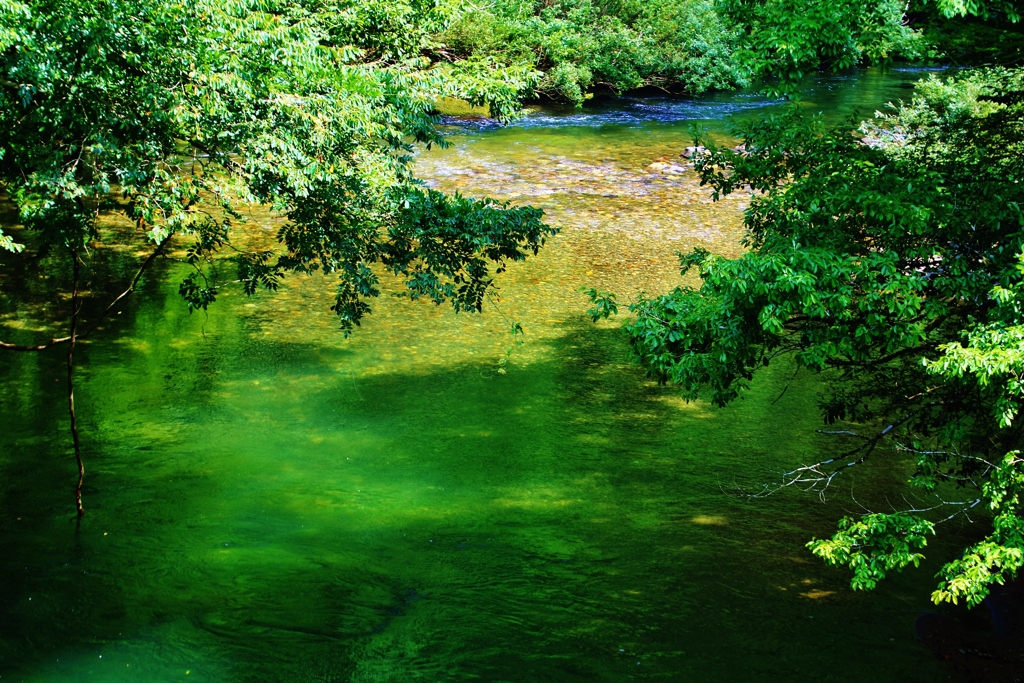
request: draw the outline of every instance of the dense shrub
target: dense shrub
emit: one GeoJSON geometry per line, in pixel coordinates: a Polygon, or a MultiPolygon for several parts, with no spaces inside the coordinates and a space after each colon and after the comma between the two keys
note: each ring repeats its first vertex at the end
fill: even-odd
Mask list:
{"type": "Polygon", "coordinates": [[[746,72],[731,56],[737,51],[740,28],[727,25],[711,0],[558,0],[548,3],[536,3],[525,0],[499,0],[488,8],[471,10],[440,36],[448,56],[486,55],[504,64],[527,64],[545,73],[536,90],[545,96],[581,104],[595,88],[604,88],[617,92],[651,86],[694,95],[712,89],[729,89],[747,84],[746,72]]]}

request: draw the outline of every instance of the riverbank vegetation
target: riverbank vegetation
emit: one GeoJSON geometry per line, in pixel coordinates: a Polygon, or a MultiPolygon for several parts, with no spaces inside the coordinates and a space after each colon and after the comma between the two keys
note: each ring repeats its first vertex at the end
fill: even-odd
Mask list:
{"type": "MultiPolygon", "coordinates": [[[[177,287],[190,310],[206,310],[226,286],[273,290],[287,274],[325,272],[334,278],[333,310],[347,333],[369,312],[384,269],[401,279],[401,294],[479,311],[496,273],[538,251],[553,232],[538,209],[425,189],[410,170],[414,147],[444,144],[434,107],[442,97],[461,99],[505,120],[536,94],[581,105],[599,87],[619,93],[644,87],[689,94],[756,84],[785,94],[806,74],[898,59],[996,61],[1005,66],[921,85],[912,101],[858,129],[858,121],[836,128],[796,113],[739,127],[742,151],[714,149],[696,162],[704,182],[718,195],[755,190],[746,218],[748,254],[731,260],[698,250],[683,257],[683,269],[698,272],[703,284],[637,302],[626,328],[638,359],[653,375],[721,405],[738,397],[756,371],[783,354],[829,381],[822,403],[823,418],[854,444],[842,455],[793,471],[780,485],[824,489],[844,470],[886,450],[915,460],[911,483],[923,503],[843,520],[835,537],[811,543],[815,554],[853,569],[855,587],[872,588],[888,571],[919,562],[926,539],[942,522],[970,511],[989,510],[992,532],[947,565],[935,599],[975,603],[1024,565],[1024,486],[1018,413],[1024,394],[1024,235],[1021,194],[1024,84],[1019,69],[1019,19],[1013,3],[920,3],[805,0],[556,1],[539,4],[501,0],[484,8],[459,2],[344,2],[0,0],[0,191],[9,219],[0,226],[0,243],[11,265],[1,283],[9,302],[46,294],[52,304],[39,330],[18,329],[0,347],[15,353],[67,348],[67,399],[79,471],[77,505],[80,516],[83,467],[75,425],[73,380],[75,341],[93,337],[159,258],[173,250],[193,269],[177,287]],[[285,222],[270,244],[255,247],[241,239],[253,204],[270,206],[285,222]],[[107,292],[99,283],[101,269],[121,283],[107,292]]],[[[615,311],[613,299],[596,294],[598,316],[615,311]]]]}
{"type": "Polygon", "coordinates": [[[488,58],[502,64],[514,64],[537,70],[542,75],[534,90],[540,96],[581,104],[598,88],[616,92],[649,87],[695,95],[710,90],[726,90],[748,84],[749,78],[731,54],[739,47],[740,29],[728,22],[709,0],[686,1],[658,0],[654,2],[571,0],[546,3],[500,0],[489,6],[471,9],[440,36],[445,56],[488,58]]]}
{"type": "Polygon", "coordinates": [[[810,0],[771,0],[767,2],[743,0],[555,0],[548,2],[497,0],[488,4],[466,6],[455,21],[438,35],[437,59],[481,59],[538,73],[534,95],[579,105],[599,91],[617,93],[641,89],[688,95],[758,84],[788,94],[796,82],[819,69],[836,70],[910,60],[925,63],[985,64],[995,59],[1004,64],[1023,57],[1020,27],[1012,21],[1013,5],[988,7],[976,3],[962,6],[973,16],[965,20],[957,3],[887,0],[869,2],[810,0]]]}
{"type": "MultiPolygon", "coordinates": [[[[696,271],[701,284],[633,302],[627,329],[637,360],[659,379],[679,385],[690,398],[705,397],[722,406],[738,398],[757,371],[783,356],[827,380],[819,405],[828,431],[846,443],[832,457],[796,468],[757,496],[792,487],[823,494],[845,473],[871,459],[887,458],[895,469],[913,463],[907,491],[893,491],[891,508],[844,518],[833,538],[813,540],[808,547],[827,562],[850,567],[853,587],[871,589],[891,571],[920,563],[928,538],[952,520],[980,514],[991,525],[987,534],[945,565],[933,600],[979,604],[992,586],[1016,577],[1024,562],[1024,469],[1019,412],[1024,396],[1024,281],[1024,193],[1024,76],[1019,68],[992,67],[920,82],[912,100],[859,126],[855,120],[834,128],[796,110],[736,128],[745,145],[739,150],[713,148],[696,165],[715,197],[751,189],[754,195],[745,216],[747,254],[731,260],[699,250],[681,256],[683,273],[696,271]]],[[[614,300],[593,291],[595,319],[615,312],[614,300]]],[[[998,20],[1019,20],[1010,7],[998,20]]],[[[982,16],[994,9],[972,6],[982,16]]]]}

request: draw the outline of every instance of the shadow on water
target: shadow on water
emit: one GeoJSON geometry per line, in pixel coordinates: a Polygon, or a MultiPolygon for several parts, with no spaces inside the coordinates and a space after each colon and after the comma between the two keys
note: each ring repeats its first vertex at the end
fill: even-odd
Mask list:
{"type": "Polygon", "coordinates": [[[774,417],[797,412],[812,396],[799,390],[770,405],[789,373],[777,373],[754,389],[751,399],[725,411],[684,403],[625,363],[620,333],[577,319],[562,323],[547,359],[495,375],[493,365],[466,363],[430,372],[324,376],[325,354],[345,358],[346,351],[245,340],[214,329],[197,348],[94,345],[83,405],[91,405],[89,517],[77,537],[53,501],[63,489],[63,465],[25,466],[27,438],[58,451],[60,404],[41,399],[25,416],[26,430],[4,436],[3,488],[4,508],[27,519],[2,522],[7,551],[0,563],[4,591],[0,653],[4,674],[31,680],[167,680],[186,671],[199,680],[509,681],[680,680],[865,680],[884,666],[897,680],[936,680],[927,653],[913,642],[913,609],[923,591],[900,579],[868,598],[848,594],[844,576],[808,561],[801,547],[809,533],[828,529],[805,521],[808,500],[791,498],[752,503],[723,495],[722,480],[764,478],[784,456],[816,448],[811,423],[774,417]],[[821,648],[851,650],[843,673],[819,656],[821,648]],[[858,642],[882,643],[866,653],[858,642]]]}
{"type": "MultiPolygon", "coordinates": [[[[184,315],[170,276],[155,278],[101,336],[80,346],[79,414],[85,443],[87,516],[78,534],[70,521],[73,462],[67,442],[61,353],[14,357],[0,367],[0,676],[27,681],[273,681],[737,681],[933,681],[942,678],[931,654],[916,641],[913,630],[947,546],[931,548],[929,565],[886,581],[874,594],[852,594],[846,572],[822,567],[802,547],[810,537],[830,533],[837,516],[858,511],[844,489],[826,506],[798,493],[756,501],[727,492],[759,484],[834,447],[818,438],[813,378],[801,377],[783,394],[793,368],[773,365],[738,403],[724,410],[682,400],[629,365],[620,332],[583,321],[578,287],[595,286],[628,295],[678,285],[677,249],[703,245],[726,255],[738,252],[740,200],[712,205],[694,176],[663,178],[646,168],[653,157],[677,153],[689,140],[679,103],[650,99],[632,111],[678,119],[625,125],[506,129],[463,136],[446,154],[421,155],[420,170],[441,189],[546,202],[550,219],[564,230],[540,255],[504,273],[502,308],[527,328],[527,342],[498,375],[505,321],[382,300],[365,327],[345,343],[325,321],[330,283],[295,278],[281,294],[255,303],[225,296],[208,318],[184,315]]],[[[840,78],[818,84],[832,112],[851,105],[876,107],[915,75],[885,79],[867,73],[856,89],[840,78]]],[[[883,464],[849,479],[863,502],[904,475],[883,464]]]]}

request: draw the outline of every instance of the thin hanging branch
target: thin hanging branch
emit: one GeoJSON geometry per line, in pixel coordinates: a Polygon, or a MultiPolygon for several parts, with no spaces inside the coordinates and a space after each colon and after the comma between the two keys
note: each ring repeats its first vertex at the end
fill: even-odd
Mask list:
{"type": "Polygon", "coordinates": [[[76,342],[87,337],[97,330],[105,318],[115,309],[119,302],[128,296],[135,290],[143,275],[162,252],[174,234],[173,229],[157,245],[140,266],[127,288],[111,301],[83,333],[78,331],[82,306],[80,294],[80,263],[79,247],[85,245],[72,245],[69,250],[72,258],[72,282],[70,327],[69,336],[51,339],[48,343],[36,345],[17,345],[0,341],[0,349],[19,351],[42,351],[68,342],[67,362],[67,388],[70,429],[78,472],[78,479],[75,491],[75,502],[78,519],[84,516],[82,493],[85,471],[80,439],[78,431],[74,397],[74,354],[76,342]]]}
{"type": "Polygon", "coordinates": [[[79,475],[76,491],[76,506],[78,518],[84,517],[84,509],[82,503],[82,489],[84,478],[84,467],[78,431],[74,402],[74,384],[73,380],[74,360],[74,351],[77,334],[78,318],[80,310],[78,290],[79,282],[79,260],[77,250],[74,246],[71,250],[73,269],[73,274],[69,347],[67,358],[67,375],[68,405],[70,421],[70,428],[79,475]]]}

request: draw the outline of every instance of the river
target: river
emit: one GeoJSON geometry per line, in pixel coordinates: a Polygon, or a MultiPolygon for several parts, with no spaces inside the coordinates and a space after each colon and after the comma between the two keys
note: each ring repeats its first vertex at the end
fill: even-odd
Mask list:
{"type": "MultiPolygon", "coordinates": [[[[725,254],[740,254],[741,195],[715,204],[693,174],[671,175],[646,168],[655,158],[679,155],[695,122],[726,142],[725,118],[769,114],[781,105],[754,92],[689,100],[641,98],[600,101],[583,110],[538,108],[512,126],[449,126],[449,147],[419,153],[418,174],[434,188],[540,205],[560,231],[537,256],[499,276],[497,295],[482,315],[453,314],[449,308],[383,296],[354,336],[344,340],[329,309],[333,285],[321,278],[295,278],[274,296],[227,293],[207,314],[189,314],[177,295],[173,268],[147,286],[107,332],[82,347],[77,400],[86,461],[85,518],[79,529],[71,519],[74,464],[66,431],[61,352],[2,357],[0,390],[0,681],[48,681],[937,681],[946,675],[914,635],[914,620],[926,608],[943,547],[921,569],[894,576],[873,593],[853,593],[846,572],[822,566],[803,546],[812,536],[829,534],[841,515],[903,475],[873,469],[843,483],[826,503],[796,490],[754,501],[743,495],[795,465],[817,459],[837,446],[817,433],[814,378],[796,376],[784,363],[758,378],[747,397],[724,410],[685,401],[632,366],[616,323],[591,324],[580,286],[613,290],[626,302],[638,292],[660,293],[680,284],[675,252],[700,245],[725,254]]],[[[799,105],[837,119],[857,108],[864,116],[909,93],[920,72],[894,70],[817,78],[799,105]]]]}

